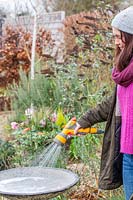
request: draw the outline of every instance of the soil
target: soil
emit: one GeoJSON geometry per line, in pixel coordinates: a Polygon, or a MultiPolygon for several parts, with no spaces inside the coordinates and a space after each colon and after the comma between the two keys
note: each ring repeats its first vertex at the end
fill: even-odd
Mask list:
{"type": "Polygon", "coordinates": [[[69,164],[67,168],[76,173],[79,174],[80,180],[80,184],[76,186],[69,192],[68,193],[67,198],[68,196],[68,200],[101,200],[107,199],[103,193],[99,190],[97,188],[97,183],[96,178],[94,173],[90,173],[89,171],[91,170],[83,163],[77,163],[75,164],[69,164]],[[89,176],[88,174],[89,172],[89,176]]]}

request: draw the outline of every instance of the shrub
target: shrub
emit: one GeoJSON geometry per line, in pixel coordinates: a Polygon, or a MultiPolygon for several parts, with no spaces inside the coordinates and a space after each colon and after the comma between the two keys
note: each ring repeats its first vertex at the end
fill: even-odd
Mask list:
{"type": "MultiPolygon", "coordinates": [[[[7,87],[9,83],[11,83],[14,81],[18,82],[19,80],[19,73],[20,65],[27,74],[30,70],[31,61],[31,57],[32,36],[31,32],[24,30],[24,28],[15,28],[8,26],[7,26],[5,30],[5,34],[3,37],[3,43],[2,48],[0,51],[1,57],[5,58],[4,59],[0,59],[0,70],[1,76],[0,83],[0,87],[7,87]]],[[[37,34],[36,49],[36,56],[38,56],[44,59],[44,60],[49,58],[49,56],[44,54],[43,52],[46,47],[52,48],[54,44],[54,43],[51,37],[51,33],[50,32],[45,30],[46,29],[39,29],[37,34]]]]}
{"type": "Polygon", "coordinates": [[[15,150],[13,146],[10,142],[6,141],[4,141],[0,139],[0,170],[9,169],[7,168],[11,167],[13,159],[13,157],[15,154],[15,150]]]}

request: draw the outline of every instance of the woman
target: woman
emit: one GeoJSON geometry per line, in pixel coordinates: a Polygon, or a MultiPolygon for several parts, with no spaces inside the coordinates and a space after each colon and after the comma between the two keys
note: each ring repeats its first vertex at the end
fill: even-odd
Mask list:
{"type": "Polygon", "coordinates": [[[123,184],[126,200],[131,199],[133,194],[133,6],[130,7],[122,11],[113,18],[112,25],[114,38],[116,47],[114,63],[114,67],[112,73],[112,78],[116,84],[116,88],[112,96],[105,101],[100,104],[95,108],[88,111],[78,120],[77,126],[75,130],[75,135],[80,127],[84,128],[89,127],[99,122],[107,121],[105,131],[102,151],[100,172],[99,181],[99,188],[108,190],[117,188],[123,184]]]}

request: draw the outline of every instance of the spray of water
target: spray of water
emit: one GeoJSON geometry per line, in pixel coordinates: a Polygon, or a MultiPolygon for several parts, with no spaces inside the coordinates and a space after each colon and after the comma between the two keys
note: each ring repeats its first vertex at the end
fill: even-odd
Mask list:
{"type": "Polygon", "coordinates": [[[32,163],[32,166],[49,167],[55,167],[59,159],[62,147],[62,146],[57,144],[54,142],[52,143],[45,149],[44,150],[41,154],[34,159],[32,163]]]}

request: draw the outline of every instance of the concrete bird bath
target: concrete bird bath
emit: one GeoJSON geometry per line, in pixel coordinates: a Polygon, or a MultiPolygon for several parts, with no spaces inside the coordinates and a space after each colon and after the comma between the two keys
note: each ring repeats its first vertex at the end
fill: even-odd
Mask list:
{"type": "Polygon", "coordinates": [[[31,167],[24,167],[20,168],[15,168],[7,170],[0,171],[0,195],[10,200],[42,200],[53,198],[69,189],[73,186],[79,181],[79,177],[74,173],[69,170],[57,168],[31,167]]]}

